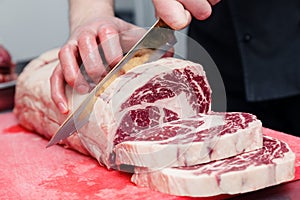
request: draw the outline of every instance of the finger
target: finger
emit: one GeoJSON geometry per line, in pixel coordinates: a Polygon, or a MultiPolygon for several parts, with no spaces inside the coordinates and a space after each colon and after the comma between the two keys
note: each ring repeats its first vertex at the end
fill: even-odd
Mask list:
{"type": "Polygon", "coordinates": [[[120,32],[119,37],[120,35],[121,46],[123,50],[123,53],[127,53],[142,37],[146,32],[146,29],[145,29],[138,27],[133,27],[131,30],[127,31],[120,32]]]}
{"type": "Polygon", "coordinates": [[[146,32],[147,30],[143,28],[124,21],[120,19],[116,18],[116,22],[115,20],[116,25],[119,29],[119,38],[121,45],[122,51],[123,49],[123,54],[128,52],[141,38],[146,32]]]}
{"type": "Polygon", "coordinates": [[[80,58],[78,52],[78,50],[76,46],[72,44],[67,44],[60,50],[59,55],[60,63],[63,76],[62,80],[65,80],[71,87],[75,88],[75,90],[81,94],[85,94],[85,93],[89,92],[90,88],[89,85],[80,72],[79,67],[80,58]]]}
{"type": "Polygon", "coordinates": [[[89,77],[96,83],[98,83],[101,78],[102,77],[106,74],[106,70],[100,55],[99,53],[97,41],[96,42],[97,37],[96,33],[86,32],[80,36],[78,40],[78,46],[81,58],[86,71],[89,77]]]}
{"type": "Polygon", "coordinates": [[[222,0],[208,0],[211,5],[213,6],[220,2],[222,0]]]}
{"type": "Polygon", "coordinates": [[[99,37],[106,61],[109,66],[113,66],[122,58],[123,54],[122,48],[121,47],[119,35],[116,27],[110,24],[106,24],[101,26],[100,26],[98,30],[98,37],[99,37]]]}
{"type": "Polygon", "coordinates": [[[114,23],[117,28],[118,26],[118,33],[119,39],[123,53],[123,54],[128,52],[140,39],[146,32],[147,30],[141,27],[136,26],[121,19],[117,18],[116,17],[114,23]]]}
{"type": "Polygon", "coordinates": [[[177,30],[185,28],[191,21],[191,16],[190,12],[188,12],[180,2],[176,0],[152,0],[155,7],[156,13],[157,16],[164,20],[164,22],[174,29],[177,30]]]}
{"type": "Polygon", "coordinates": [[[211,14],[212,10],[210,3],[206,0],[177,0],[182,3],[186,10],[187,9],[196,19],[200,20],[204,20],[208,18],[211,14]]]}
{"type": "Polygon", "coordinates": [[[164,58],[169,57],[173,57],[174,55],[174,50],[175,52],[174,47],[173,47],[167,51],[162,57],[164,58]]]}
{"type": "Polygon", "coordinates": [[[67,100],[65,94],[65,84],[64,79],[63,72],[60,65],[57,65],[50,78],[50,81],[51,97],[53,101],[57,107],[60,111],[60,112],[64,114],[68,113],[69,109],[68,110],[67,100]]]}

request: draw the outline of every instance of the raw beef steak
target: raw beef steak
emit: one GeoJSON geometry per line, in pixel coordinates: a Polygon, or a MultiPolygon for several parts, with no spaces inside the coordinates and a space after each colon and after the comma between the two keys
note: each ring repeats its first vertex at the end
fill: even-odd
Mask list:
{"type": "Polygon", "coordinates": [[[175,166],[189,166],[204,163],[211,161],[225,158],[249,151],[257,149],[262,147],[262,124],[255,116],[247,113],[211,113],[207,114],[200,114],[194,117],[186,118],[164,123],[160,125],[141,131],[137,133],[128,135],[123,138],[122,142],[116,145],[115,150],[117,164],[123,164],[146,167],[154,169],[175,166]]]}
{"type": "Polygon", "coordinates": [[[253,151],[241,154],[237,156],[230,158],[212,162],[211,163],[192,166],[188,167],[168,168],[149,172],[149,169],[145,168],[136,168],[136,172],[132,177],[132,181],[138,185],[156,190],[165,193],[183,196],[192,196],[196,197],[211,196],[221,194],[234,194],[247,192],[263,188],[291,180],[294,176],[294,169],[295,155],[290,149],[287,144],[276,139],[265,136],[263,140],[263,148],[253,151]]]}

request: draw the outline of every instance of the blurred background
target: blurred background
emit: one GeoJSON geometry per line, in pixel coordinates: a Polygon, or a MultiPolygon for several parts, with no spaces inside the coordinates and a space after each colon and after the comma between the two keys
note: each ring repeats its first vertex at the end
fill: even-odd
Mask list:
{"type": "MultiPolygon", "coordinates": [[[[65,43],[68,37],[68,0],[53,0],[49,1],[31,0],[22,1],[16,0],[0,0],[0,42],[10,53],[14,62],[25,62],[31,59],[52,48],[59,47],[65,43]]],[[[115,0],[116,15],[125,20],[143,27],[149,27],[155,22],[155,14],[154,9],[150,0],[115,0]]],[[[179,54],[184,58],[185,52],[185,46],[184,41],[180,41],[180,43],[176,45],[181,47],[179,49],[179,54]]]]}

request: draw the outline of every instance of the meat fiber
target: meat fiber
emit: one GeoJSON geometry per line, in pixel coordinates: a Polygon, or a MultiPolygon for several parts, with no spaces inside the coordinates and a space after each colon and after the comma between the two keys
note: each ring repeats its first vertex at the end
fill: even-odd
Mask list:
{"type": "Polygon", "coordinates": [[[232,194],[243,193],[256,190],[291,180],[294,176],[294,169],[295,155],[288,146],[287,144],[276,139],[265,136],[263,142],[263,148],[226,159],[212,162],[205,164],[187,167],[167,168],[153,171],[146,168],[136,168],[135,174],[132,177],[132,181],[139,186],[148,187],[154,190],[170,194],[182,196],[191,196],[195,197],[210,196],[221,194],[232,194]]]}
{"type": "Polygon", "coordinates": [[[246,113],[211,113],[207,114],[200,114],[194,117],[186,118],[164,123],[160,125],[141,131],[136,134],[131,134],[125,137],[122,142],[116,145],[115,150],[117,163],[151,168],[156,170],[159,168],[175,166],[189,166],[208,162],[225,158],[249,151],[257,149],[262,147],[262,126],[261,121],[256,118],[256,116],[246,113]]]}

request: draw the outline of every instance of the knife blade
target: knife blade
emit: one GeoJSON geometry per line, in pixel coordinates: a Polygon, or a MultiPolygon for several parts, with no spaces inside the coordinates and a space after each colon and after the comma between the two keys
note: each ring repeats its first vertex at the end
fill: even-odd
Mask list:
{"type": "Polygon", "coordinates": [[[46,147],[49,147],[53,145],[70,136],[84,126],[88,122],[91,111],[92,112],[94,105],[98,98],[112,82],[122,74],[136,66],[144,63],[154,61],[160,58],[168,51],[174,46],[177,41],[174,34],[174,30],[169,27],[162,19],[158,19],[154,24],[143,36],[114,67],[94,88],[90,93],[73,113],[69,115],[49,142],[46,147]],[[140,55],[145,53],[145,49],[147,56],[143,59],[141,63],[136,63],[132,65],[127,65],[131,60],[140,55]]]}

